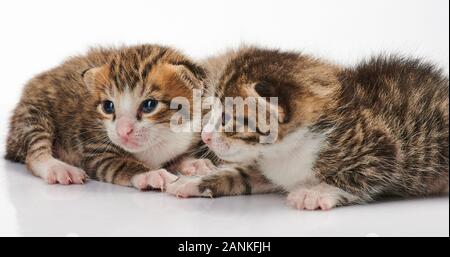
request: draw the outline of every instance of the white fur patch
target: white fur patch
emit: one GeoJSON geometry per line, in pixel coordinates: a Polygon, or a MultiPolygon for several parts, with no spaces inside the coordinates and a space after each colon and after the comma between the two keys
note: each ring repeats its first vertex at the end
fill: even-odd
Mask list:
{"type": "Polygon", "coordinates": [[[118,116],[122,116],[122,115],[134,117],[137,115],[135,115],[139,106],[140,102],[139,103],[140,98],[137,94],[136,90],[135,90],[131,92],[130,91],[128,87],[126,87],[124,92],[121,95],[118,100],[118,103],[116,103],[117,107],[117,111],[116,115],[118,116]]]}
{"type": "Polygon", "coordinates": [[[150,146],[146,151],[133,154],[136,158],[146,164],[149,168],[154,169],[158,169],[165,163],[181,155],[187,151],[191,147],[194,140],[195,134],[188,132],[183,132],[175,133],[166,128],[158,131],[159,135],[156,136],[159,141],[155,144],[150,146]]]}
{"type": "Polygon", "coordinates": [[[258,163],[263,174],[274,183],[283,187],[285,190],[290,191],[301,185],[306,184],[317,183],[315,176],[312,169],[318,154],[325,141],[325,136],[311,133],[306,129],[300,129],[295,132],[290,134],[281,141],[269,146],[265,146],[261,158],[258,163]]]}

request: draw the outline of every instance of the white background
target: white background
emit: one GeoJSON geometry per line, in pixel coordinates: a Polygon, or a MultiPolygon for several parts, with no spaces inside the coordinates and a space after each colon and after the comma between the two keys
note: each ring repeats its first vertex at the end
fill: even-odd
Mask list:
{"type": "MultiPolygon", "coordinates": [[[[422,57],[439,65],[449,74],[449,0],[323,0],[305,1],[257,0],[131,1],[47,1],[0,1],[0,73],[1,77],[0,106],[0,153],[3,153],[8,115],[19,97],[23,84],[35,74],[60,63],[65,57],[85,51],[89,46],[146,43],[159,43],[176,47],[195,58],[202,58],[242,43],[301,50],[348,66],[376,53],[398,53],[422,57]]],[[[133,190],[92,182],[84,187],[47,186],[27,173],[22,165],[13,165],[0,160],[0,235],[63,235],[73,233],[83,235],[104,234],[151,235],[362,235],[370,234],[391,235],[449,235],[448,197],[434,199],[387,203],[338,209],[327,214],[312,213],[302,214],[284,207],[281,196],[236,197],[213,200],[201,199],[180,201],[155,193],[140,193],[133,190]],[[109,217],[104,223],[79,221],[80,212],[109,217]],[[150,231],[146,225],[156,227],[150,231]],[[176,225],[164,227],[165,223],[176,225]],[[23,214],[30,212],[36,215],[23,214]]]]}

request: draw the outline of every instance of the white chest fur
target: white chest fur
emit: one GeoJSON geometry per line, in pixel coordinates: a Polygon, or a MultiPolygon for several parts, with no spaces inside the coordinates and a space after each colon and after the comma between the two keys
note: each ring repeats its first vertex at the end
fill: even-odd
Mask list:
{"type": "Polygon", "coordinates": [[[258,163],[262,173],[275,184],[280,186],[289,191],[293,190],[298,186],[304,184],[314,183],[316,179],[312,169],[320,150],[324,143],[325,136],[311,133],[306,129],[299,129],[299,130],[289,135],[279,142],[267,147],[262,154],[261,158],[258,163]]]}
{"type": "Polygon", "coordinates": [[[180,132],[178,133],[173,133],[169,136],[161,137],[161,142],[144,152],[134,154],[136,158],[144,163],[151,169],[157,169],[161,168],[163,164],[185,153],[192,147],[195,136],[189,132],[180,132]]]}

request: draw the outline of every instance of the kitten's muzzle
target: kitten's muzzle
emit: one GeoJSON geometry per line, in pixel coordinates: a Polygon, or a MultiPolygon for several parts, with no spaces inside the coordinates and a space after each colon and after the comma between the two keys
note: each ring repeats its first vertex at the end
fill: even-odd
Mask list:
{"type": "Polygon", "coordinates": [[[134,131],[134,121],[131,120],[125,117],[121,117],[123,118],[118,119],[116,124],[116,128],[117,136],[124,142],[128,142],[134,131]]]}
{"type": "Polygon", "coordinates": [[[213,133],[211,132],[207,132],[203,131],[201,134],[201,137],[204,143],[208,145],[211,144],[213,136],[213,133]]]}

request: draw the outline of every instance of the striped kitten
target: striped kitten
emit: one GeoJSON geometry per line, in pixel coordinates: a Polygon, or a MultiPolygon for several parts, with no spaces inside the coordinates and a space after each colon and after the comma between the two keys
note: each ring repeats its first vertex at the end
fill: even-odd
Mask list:
{"type": "MultiPolygon", "coordinates": [[[[370,202],[384,196],[393,195],[404,197],[425,196],[448,192],[449,172],[448,160],[449,150],[449,95],[448,78],[432,65],[423,63],[419,60],[393,57],[377,57],[352,68],[338,67],[299,53],[251,48],[247,48],[209,61],[217,94],[223,102],[225,97],[245,97],[249,96],[278,97],[278,106],[272,106],[278,113],[278,137],[273,144],[261,144],[258,139],[265,134],[260,131],[240,133],[232,132],[202,132],[202,139],[218,157],[235,164],[223,166],[219,172],[198,178],[181,177],[167,188],[169,193],[185,196],[219,196],[269,192],[279,189],[287,193],[287,204],[299,209],[328,209],[341,205],[370,202]]],[[[233,124],[226,123],[220,126],[220,131],[233,124]]]]}
{"type": "Polygon", "coordinates": [[[209,165],[209,161],[183,157],[201,141],[199,133],[174,133],[169,127],[170,118],[177,111],[169,108],[170,101],[175,97],[182,96],[192,101],[192,89],[203,89],[205,74],[203,69],[175,50],[155,45],[141,45],[132,47],[91,49],[86,55],[71,58],[58,67],[37,76],[28,83],[21,99],[14,112],[7,141],[7,159],[24,163],[33,174],[42,178],[51,184],[82,184],[87,177],[111,183],[143,189],[162,187],[160,173],[165,172],[164,167],[187,173],[202,173],[204,165],[209,165]]]}

